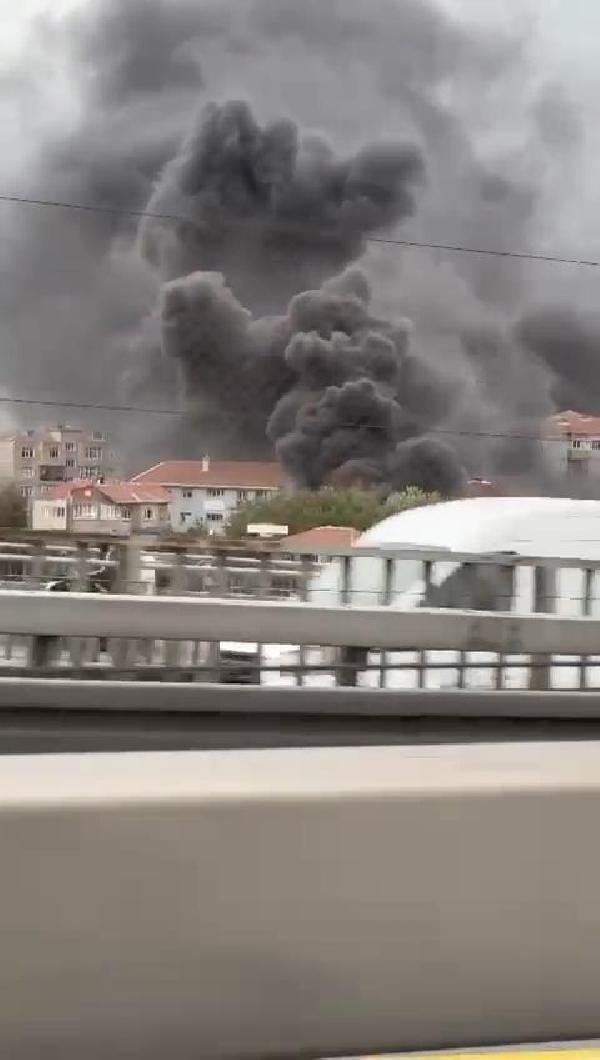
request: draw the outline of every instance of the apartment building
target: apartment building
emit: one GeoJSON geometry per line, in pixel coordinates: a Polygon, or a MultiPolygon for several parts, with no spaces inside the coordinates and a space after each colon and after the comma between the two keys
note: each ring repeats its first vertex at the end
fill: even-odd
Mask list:
{"type": "Polygon", "coordinates": [[[168,491],[170,498],[170,516],[173,529],[181,531],[196,526],[208,533],[218,534],[223,532],[232,514],[241,504],[271,497],[283,487],[283,472],[278,463],[214,461],[207,456],[199,461],[171,461],[163,462],[134,477],[131,483],[141,485],[158,485],[168,491]]]}
{"type": "Polygon", "coordinates": [[[600,478],[600,417],[584,415],[572,410],[568,410],[554,414],[545,421],[543,433],[543,442],[548,462],[557,474],[573,479],[600,478]]]}
{"type": "Polygon", "coordinates": [[[132,533],[165,533],[170,530],[168,493],[157,485],[135,485],[127,482],[93,483],[82,481],[52,486],[49,495],[32,500],[31,517],[32,529],[41,531],[64,530],[82,534],[113,534],[117,536],[128,536],[132,533]]]}
{"type": "Polygon", "coordinates": [[[118,472],[118,461],[109,436],[103,431],[88,432],[80,428],[60,425],[55,427],[14,433],[0,438],[0,479],[14,481],[23,496],[32,501],[49,494],[56,483],[83,480],[93,481],[115,479],[118,472]]]}

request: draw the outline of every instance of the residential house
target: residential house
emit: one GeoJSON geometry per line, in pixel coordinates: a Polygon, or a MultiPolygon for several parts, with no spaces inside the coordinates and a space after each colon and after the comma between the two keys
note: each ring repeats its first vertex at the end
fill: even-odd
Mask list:
{"type": "Polygon", "coordinates": [[[125,482],[95,483],[81,481],[54,486],[50,495],[32,501],[32,529],[41,531],[64,530],[82,534],[111,534],[126,536],[133,532],[159,533],[169,531],[169,494],[158,485],[139,485],[125,482]]]}
{"type": "Polygon", "coordinates": [[[180,531],[196,526],[208,533],[222,533],[234,511],[244,503],[268,498],[276,494],[283,486],[283,471],[278,463],[252,462],[214,461],[207,457],[199,461],[169,461],[163,462],[135,476],[131,482],[141,485],[159,485],[169,492],[171,522],[174,529],[180,531]]]}
{"type": "Polygon", "coordinates": [[[573,479],[600,478],[600,417],[585,415],[572,410],[557,413],[546,420],[543,429],[543,442],[548,462],[556,473],[573,479]]]}
{"type": "Polygon", "coordinates": [[[351,527],[321,526],[284,538],[280,543],[280,549],[286,558],[297,560],[303,558],[317,562],[336,555],[339,548],[339,554],[345,554],[353,547],[361,536],[361,532],[351,527]]]}
{"type": "Polygon", "coordinates": [[[50,495],[56,483],[83,480],[93,481],[115,479],[118,472],[118,461],[109,436],[103,431],[89,432],[77,427],[59,425],[43,429],[11,433],[0,437],[0,479],[13,481],[24,497],[31,501],[41,497],[50,495]]]}

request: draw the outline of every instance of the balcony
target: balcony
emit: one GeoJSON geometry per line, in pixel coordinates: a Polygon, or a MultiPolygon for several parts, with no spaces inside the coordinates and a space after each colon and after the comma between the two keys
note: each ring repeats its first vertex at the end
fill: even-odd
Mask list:
{"type": "Polygon", "coordinates": [[[65,480],[65,465],[52,464],[50,465],[40,465],[39,470],[39,478],[40,482],[46,482],[50,483],[57,482],[61,482],[65,480]]]}
{"type": "Polygon", "coordinates": [[[567,451],[567,460],[573,462],[584,462],[589,460],[592,455],[592,450],[588,445],[577,447],[573,447],[573,444],[567,451]]]}

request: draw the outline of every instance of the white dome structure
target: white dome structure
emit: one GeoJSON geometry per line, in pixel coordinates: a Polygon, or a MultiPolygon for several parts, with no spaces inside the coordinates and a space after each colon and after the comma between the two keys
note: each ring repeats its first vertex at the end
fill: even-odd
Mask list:
{"type": "MultiPolygon", "coordinates": [[[[423,563],[417,558],[411,558],[406,554],[416,550],[436,552],[441,556],[436,562],[433,584],[439,586],[466,561],[460,554],[495,554],[510,553],[525,556],[582,560],[582,567],[586,561],[600,561],[600,502],[557,498],[502,498],[483,497],[446,502],[409,510],[392,516],[367,531],[357,542],[352,562],[351,582],[345,593],[343,563],[334,560],[320,571],[309,587],[309,600],[322,605],[339,606],[344,602],[355,606],[372,606],[386,602],[395,607],[410,609],[424,603],[423,563]],[[386,587],[385,557],[395,557],[393,584],[386,587]],[[371,555],[360,555],[360,548],[381,552],[381,559],[371,555]]],[[[581,613],[583,571],[561,570],[557,587],[557,611],[567,614],[581,613]]],[[[515,610],[531,611],[533,566],[518,569],[515,610]]],[[[478,606],[465,600],[464,607],[478,606]]]]}
{"type": "Polygon", "coordinates": [[[515,552],[522,555],[589,559],[600,559],[600,501],[542,497],[533,498],[483,497],[448,502],[417,508],[391,516],[368,531],[358,540],[357,547],[448,549],[459,552],[515,552]]]}

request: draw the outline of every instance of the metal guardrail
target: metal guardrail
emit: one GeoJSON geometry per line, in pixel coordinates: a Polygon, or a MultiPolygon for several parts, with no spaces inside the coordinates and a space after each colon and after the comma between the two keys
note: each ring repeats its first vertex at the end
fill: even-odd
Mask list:
{"type": "MultiPolygon", "coordinates": [[[[406,546],[363,547],[322,549],[317,560],[313,553],[301,549],[288,556],[279,545],[263,543],[243,544],[216,543],[210,548],[191,542],[155,539],[147,535],[121,540],[110,539],[73,540],[71,536],[35,535],[29,540],[0,540],[0,581],[37,587],[57,572],[69,573],[75,586],[85,587],[86,572],[100,563],[115,570],[115,591],[138,592],[154,591],[222,597],[301,598],[317,590],[313,576],[324,564],[331,563],[337,570],[335,594],[345,603],[358,602],[366,596],[375,596],[377,603],[386,606],[394,602],[396,575],[406,564],[421,565],[424,594],[435,585],[436,571],[442,565],[452,564],[483,575],[490,591],[490,578],[496,580],[492,590],[498,598],[499,610],[511,610],[516,603],[515,582],[520,570],[533,569],[546,585],[532,589],[532,609],[552,610],[560,596],[554,584],[559,571],[582,572],[581,587],[577,592],[583,614],[598,597],[597,579],[600,561],[574,556],[530,556],[504,552],[477,553],[406,546]],[[359,567],[369,560],[373,563],[368,585],[360,587],[359,567]]],[[[451,606],[469,606],[468,592],[461,601],[459,589],[451,606]]],[[[321,596],[328,591],[322,585],[317,589],[321,596]]]]}
{"type": "Polygon", "coordinates": [[[536,745],[522,747],[412,748],[208,754],[77,755],[4,759],[0,773],[0,982],[0,1053],[15,1060],[45,1055],[69,1060],[140,1055],[150,1060],[235,1060],[316,1057],[589,1038],[597,1034],[600,939],[599,854],[593,839],[600,810],[600,745],[536,745]]]}
{"type": "Polygon", "coordinates": [[[81,594],[7,592],[0,595],[0,634],[124,638],[195,641],[260,642],[274,644],[357,647],[391,651],[433,650],[511,653],[553,653],[567,655],[591,655],[600,651],[600,620],[589,618],[566,618],[554,615],[519,615],[466,611],[422,609],[406,612],[377,607],[361,608],[323,607],[302,603],[202,599],[81,594]]]}
{"type": "Polygon", "coordinates": [[[0,634],[5,634],[6,666],[15,665],[15,644],[20,648],[22,668],[59,673],[91,666],[90,675],[102,676],[97,664],[99,640],[104,652],[104,670],[136,676],[186,677],[190,680],[218,680],[228,655],[233,679],[255,682],[285,674],[303,683],[306,676],[330,677],[342,684],[353,684],[371,673],[384,687],[391,672],[417,671],[420,687],[425,687],[424,674],[456,670],[459,686],[466,670],[493,670],[499,688],[505,670],[527,671],[532,688],[540,690],[551,685],[552,672],[562,668],[577,672],[576,686],[584,688],[600,663],[600,620],[591,618],[420,609],[404,612],[389,608],[332,608],[300,603],[251,602],[207,599],[80,594],[0,593],[0,634]],[[52,658],[66,646],[68,660],[52,658]],[[263,646],[288,645],[277,652],[263,646]]]}

